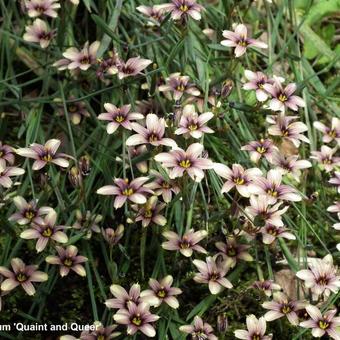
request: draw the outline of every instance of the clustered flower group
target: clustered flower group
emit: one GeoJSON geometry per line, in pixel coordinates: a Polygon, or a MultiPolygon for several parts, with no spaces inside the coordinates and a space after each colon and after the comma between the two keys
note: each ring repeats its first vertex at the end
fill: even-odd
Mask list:
{"type": "MultiPolygon", "coordinates": [[[[183,265],[192,266],[184,282],[193,280],[213,295],[222,294],[225,289],[232,290],[236,283],[230,274],[242,262],[256,262],[259,280],[252,283],[252,288],[263,292],[262,299],[263,315],[257,316],[253,314],[246,316],[246,328],[233,331],[236,338],[250,340],[270,340],[274,335],[267,335],[267,323],[286,318],[291,325],[311,329],[314,337],[328,336],[340,340],[340,317],[336,316],[337,310],[325,302],[331,295],[339,292],[340,278],[331,253],[321,258],[311,255],[301,267],[297,266],[295,276],[301,290],[299,299],[284,291],[269,270],[269,278],[265,280],[258,258],[258,245],[263,246],[267,255],[279,243],[288,262],[297,260],[287,258],[285,240],[301,239],[301,234],[291,228],[289,212],[309,200],[302,188],[312,162],[305,158],[306,150],[299,152],[312,141],[309,123],[302,122],[298,111],[310,104],[297,94],[300,90],[299,85],[276,75],[269,75],[259,71],[245,69],[242,90],[253,92],[258,112],[266,112],[266,127],[261,138],[248,141],[240,147],[245,161],[227,162],[221,156],[216,163],[209,153],[209,135],[216,138],[219,119],[224,116],[222,99],[230,94],[231,87],[218,94],[207,93],[192,76],[178,72],[167,73],[155,84],[155,91],[162,101],[176,108],[171,118],[158,114],[152,102],[133,102],[125,97],[119,102],[108,99],[94,118],[109,141],[116,139],[122,146],[122,156],[116,158],[116,164],[122,167],[115,178],[105,178],[104,187],[95,182],[97,196],[93,196],[105,205],[110,198],[99,196],[113,196],[113,208],[126,217],[127,223],[141,224],[144,233],[152,226],[161,230],[163,241],[160,245],[160,251],[177,252],[174,256],[183,265]],[[210,245],[210,230],[191,226],[197,187],[203,194],[209,180],[219,196],[217,200],[228,207],[228,222],[210,245]],[[174,204],[185,200],[187,211],[181,212],[174,204]],[[177,222],[183,214],[188,214],[188,220],[177,222]]],[[[116,227],[102,228],[103,215],[83,207],[67,220],[58,207],[43,206],[34,193],[31,201],[13,191],[13,202],[17,210],[7,219],[20,228],[20,239],[33,241],[36,252],[41,253],[47,265],[57,266],[61,278],[73,273],[85,278],[93,259],[80,255],[76,242],[97,237],[109,244],[109,252],[122,241],[126,226],[119,223],[116,227]]],[[[164,270],[164,276],[153,275],[149,280],[147,289],[142,290],[142,283],[133,283],[128,290],[115,282],[109,287],[113,298],[105,300],[105,307],[114,310],[113,321],[125,328],[130,337],[140,332],[149,337],[155,337],[157,323],[164,308],[179,309],[182,296],[181,279],[175,278],[164,270]]],[[[0,187],[5,193],[20,185],[19,178],[25,171],[48,174],[52,186],[55,173],[62,176],[67,170],[71,184],[84,194],[83,181],[90,171],[89,158],[58,152],[66,146],[57,137],[40,144],[35,142],[25,147],[14,147],[0,142],[0,187]],[[32,167],[27,159],[22,168],[14,166],[17,155],[33,161],[32,167]]],[[[106,85],[115,82],[126,85],[125,78],[149,76],[145,71],[154,61],[139,56],[124,58],[114,49],[98,59],[101,41],[86,42],[80,47],[66,46],[61,58],[53,63],[55,70],[68,72],[75,79],[84,73],[94,70],[97,78],[106,85]]],[[[322,133],[322,145],[320,149],[311,151],[310,159],[329,176],[329,182],[340,194],[340,158],[337,154],[340,143],[340,120],[333,116],[330,122],[314,121],[313,127],[322,133]]],[[[56,18],[61,5],[58,0],[26,0],[25,7],[27,16],[35,21],[26,26],[23,39],[47,49],[57,33],[47,21],[56,18]]],[[[168,14],[175,25],[185,27],[190,20],[200,21],[206,9],[194,0],[172,0],[171,3],[148,6],[141,5],[136,8],[149,27],[159,29],[168,14]]],[[[20,258],[14,257],[0,268],[0,298],[20,285],[29,296],[36,293],[35,283],[48,281],[48,274],[38,270],[38,265],[26,265],[20,258]]],[[[221,45],[233,48],[239,63],[250,48],[267,49],[267,44],[260,39],[250,39],[248,24],[234,24],[231,30],[223,30],[221,45]]],[[[197,314],[191,324],[180,326],[178,330],[194,339],[217,339],[213,327],[197,314]]],[[[79,125],[83,118],[92,116],[86,108],[86,103],[72,96],[64,102],[59,114],[79,125]]],[[[82,332],[80,339],[109,339],[120,335],[115,330],[117,325],[104,326],[99,324],[94,333],[82,332]]],[[[327,208],[339,220],[331,227],[340,231],[340,200],[327,208]]],[[[77,6],[79,1],[73,0],[71,6],[77,6]]],[[[103,165],[98,163],[95,170],[100,170],[103,165]]],[[[149,84],[143,84],[150,91],[149,84]]],[[[64,336],[64,340],[74,337],[64,336]]]]}

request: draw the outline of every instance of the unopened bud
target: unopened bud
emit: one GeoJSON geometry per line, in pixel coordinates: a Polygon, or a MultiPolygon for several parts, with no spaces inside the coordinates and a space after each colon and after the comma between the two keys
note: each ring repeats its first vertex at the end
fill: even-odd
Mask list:
{"type": "Polygon", "coordinates": [[[225,98],[229,96],[234,86],[234,84],[232,80],[228,79],[223,82],[221,92],[221,96],[225,98]]]}
{"type": "Polygon", "coordinates": [[[83,156],[82,156],[79,161],[79,168],[82,176],[88,176],[91,170],[90,161],[90,157],[87,155],[83,156]]]}
{"type": "Polygon", "coordinates": [[[220,333],[225,333],[227,331],[228,325],[228,321],[226,313],[222,313],[224,314],[219,314],[217,317],[217,328],[220,333]]]}
{"type": "Polygon", "coordinates": [[[74,187],[79,187],[81,185],[82,181],[82,177],[80,172],[78,168],[74,166],[70,169],[69,174],[69,179],[71,183],[74,187]]]}

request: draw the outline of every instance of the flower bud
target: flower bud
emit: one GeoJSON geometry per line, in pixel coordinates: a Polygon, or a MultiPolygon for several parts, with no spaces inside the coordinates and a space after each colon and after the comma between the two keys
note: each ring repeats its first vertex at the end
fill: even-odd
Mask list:
{"type": "Polygon", "coordinates": [[[228,320],[226,314],[227,313],[222,313],[217,316],[217,328],[220,333],[225,333],[227,331],[228,325],[228,320]]]}
{"type": "Polygon", "coordinates": [[[82,156],[79,161],[79,166],[81,174],[81,175],[86,176],[88,176],[91,170],[90,161],[90,157],[87,155],[83,156],[82,156]]]}
{"type": "Polygon", "coordinates": [[[82,182],[82,178],[81,174],[79,170],[76,166],[74,166],[70,169],[69,174],[69,179],[71,183],[74,187],[78,187],[81,186],[82,182]]]}

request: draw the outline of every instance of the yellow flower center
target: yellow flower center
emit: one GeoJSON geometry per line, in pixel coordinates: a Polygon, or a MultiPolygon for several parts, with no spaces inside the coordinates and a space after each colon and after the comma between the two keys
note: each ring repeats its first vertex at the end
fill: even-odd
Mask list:
{"type": "Polygon", "coordinates": [[[283,314],[287,314],[291,312],[292,311],[289,305],[285,304],[284,305],[281,310],[281,311],[283,314]]]}
{"type": "Polygon", "coordinates": [[[279,101],[283,102],[287,101],[288,98],[287,97],[285,94],[280,94],[278,98],[279,101]]]}
{"type": "Polygon", "coordinates": [[[220,278],[220,275],[216,272],[214,271],[210,276],[210,278],[208,279],[215,281],[220,278]]]}
{"type": "Polygon", "coordinates": [[[262,147],[264,146],[260,146],[256,148],[256,151],[261,154],[265,153],[267,151],[266,148],[262,147]]]}
{"type": "Polygon", "coordinates": [[[259,333],[257,333],[252,336],[252,340],[261,340],[261,337],[259,333]]]}
{"type": "Polygon", "coordinates": [[[18,273],[16,277],[17,281],[21,283],[26,281],[27,280],[27,276],[23,273],[18,273]]]}
{"type": "Polygon", "coordinates": [[[264,88],[264,84],[260,82],[260,83],[257,84],[260,89],[263,89],[264,88]]]}
{"type": "Polygon", "coordinates": [[[269,189],[268,191],[267,189],[267,194],[272,195],[270,196],[277,197],[278,196],[278,192],[273,189],[269,189]]]}
{"type": "Polygon", "coordinates": [[[149,142],[153,142],[158,141],[158,138],[156,134],[152,133],[149,137],[149,139],[148,137],[149,142]]]}
{"type": "Polygon", "coordinates": [[[136,325],[136,326],[140,326],[142,322],[142,321],[139,314],[138,314],[132,319],[132,323],[136,325]]]}
{"type": "Polygon", "coordinates": [[[127,189],[123,190],[122,194],[126,196],[131,196],[134,192],[132,188],[125,188],[127,189]]]}
{"type": "Polygon", "coordinates": [[[327,285],[329,280],[324,276],[321,276],[317,281],[318,284],[321,285],[327,285]]]}
{"type": "Polygon", "coordinates": [[[267,233],[273,236],[276,236],[277,235],[277,231],[275,229],[271,228],[267,230],[267,233]]]}
{"type": "Polygon", "coordinates": [[[187,237],[184,236],[183,239],[179,245],[181,249],[186,249],[190,248],[190,244],[187,240],[187,237]]]}
{"type": "Polygon", "coordinates": [[[82,64],[89,64],[90,62],[89,58],[87,57],[83,57],[80,62],[82,64]]]}
{"type": "Polygon", "coordinates": [[[282,132],[282,136],[286,137],[290,134],[289,133],[288,129],[284,129],[280,132],[282,132]]]}
{"type": "Polygon", "coordinates": [[[324,164],[328,164],[328,165],[332,164],[332,160],[328,158],[326,158],[321,162],[324,164]]]}
{"type": "Polygon", "coordinates": [[[42,160],[46,162],[49,162],[53,159],[52,156],[48,153],[46,154],[42,157],[42,160]]]}
{"type": "Polygon", "coordinates": [[[196,124],[192,124],[188,126],[188,128],[190,131],[194,131],[197,130],[198,126],[196,124]]]}
{"type": "Polygon", "coordinates": [[[185,12],[189,10],[189,9],[187,5],[181,5],[179,9],[183,12],[185,12]]]}
{"type": "Polygon", "coordinates": [[[329,326],[329,323],[328,322],[324,320],[320,320],[318,324],[319,326],[322,330],[326,330],[329,326]]]}
{"type": "Polygon", "coordinates": [[[184,92],[185,88],[185,87],[182,83],[180,86],[179,84],[176,88],[177,91],[184,92]]]}
{"type": "Polygon", "coordinates": [[[45,8],[41,6],[36,6],[35,9],[37,12],[42,13],[45,11],[45,8]]]}
{"type": "Polygon", "coordinates": [[[98,337],[97,335],[97,340],[105,340],[105,336],[103,335],[99,335],[98,337]]]}
{"type": "Polygon", "coordinates": [[[183,168],[187,169],[188,168],[192,165],[191,164],[190,160],[189,160],[185,159],[187,160],[182,160],[179,165],[183,168]]]}
{"type": "Polygon", "coordinates": [[[152,210],[150,209],[146,209],[144,215],[145,218],[151,218],[153,214],[152,210]]]}
{"type": "Polygon", "coordinates": [[[27,210],[24,215],[27,219],[32,220],[35,216],[35,212],[31,210],[27,210]]]}
{"type": "Polygon", "coordinates": [[[164,289],[160,289],[162,290],[159,290],[157,294],[160,298],[164,298],[166,295],[166,293],[164,289]]]}
{"type": "Polygon", "coordinates": [[[72,259],[68,258],[66,258],[63,263],[66,267],[71,267],[73,263],[72,259]]]}
{"type": "Polygon", "coordinates": [[[121,116],[123,115],[119,115],[115,118],[116,122],[121,123],[125,120],[125,117],[121,116]]]}
{"type": "Polygon", "coordinates": [[[232,257],[236,256],[236,251],[234,247],[230,246],[229,245],[226,252],[228,256],[232,257]]]}
{"type": "Polygon", "coordinates": [[[246,47],[247,46],[247,42],[244,40],[240,40],[238,43],[239,46],[246,47]]]}
{"type": "Polygon", "coordinates": [[[236,178],[233,180],[236,185],[243,185],[245,182],[243,178],[237,177],[239,178],[236,178]]]}
{"type": "Polygon", "coordinates": [[[331,138],[335,138],[337,134],[336,135],[336,131],[332,130],[330,130],[328,134],[331,138]]]}
{"type": "Polygon", "coordinates": [[[51,237],[53,233],[53,230],[49,227],[48,227],[42,232],[42,236],[47,237],[51,237]]]}

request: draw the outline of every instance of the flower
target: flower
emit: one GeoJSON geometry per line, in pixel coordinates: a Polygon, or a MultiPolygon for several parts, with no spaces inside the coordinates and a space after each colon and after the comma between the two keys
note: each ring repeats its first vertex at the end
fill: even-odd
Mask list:
{"type": "Polygon", "coordinates": [[[159,10],[163,11],[161,12],[171,13],[171,18],[174,20],[186,20],[190,17],[189,16],[193,18],[195,20],[200,20],[201,18],[201,11],[204,10],[204,7],[196,3],[196,0],[173,0],[171,1],[173,2],[160,5],[153,6],[155,7],[159,10]]]}
{"type": "Polygon", "coordinates": [[[157,307],[164,303],[168,304],[172,308],[177,309],[179,306],[179,302],[175,296],[181,294],[182,290],[178,288],[172,287],[173,278],[170,274],[159,281],[154,279],[150,278],[149,283],[150,290],[145,290],[141,292],[141,297],[142,301],[151,304],[155,298],[159,300],[155,306],[157,307]]]}
{"type": "Polygon", "coordinates": [[[35,159],[32,168],[34,170],[38,170],[42,169],[46,165],[52,163],[65,168],[69,166],[69,162],[64,158],[65,154],[57,153],[57,149],[58,149],[62,141],[55,139],[50,139],[43,145],[35,143],[31,144],[29,148],[20,148],[16,150],[16,153],[24,157],[35,159]]]}
{"type": "Polygon", "coordinates": [[[213,162],[208,159],[200,157],[203,151],[203,145],[198,143],[194,143],[189,146],[185,152],[182,148],[177,148],[167,153],[160,153],[155,156],[155,160],[162,163],[162,166],[166,168],[171,168],[168,176],[172,179],[179,177],[182,177],[185,172],[191,177],[194,181],[199,182],[204,178],[204,174],[203,170],[213,168],[213,162]]]}
{"type": "Polygon", "coordinates": [[[143,227],[147,227],[150,223],[153,223],[157,225],[163,226],[166,224],[167,220],[164,216],[160,215],[160,211],[164,209],[166,205],[165,203],[159,203],[158,205],[158,198],[155,196],[151,196],[148,200],[141,208],[138,208],[138,206],[132,206],[133,209],[137,211],[137,215],[135,219],[136,222],[141,221],[142,221],[142,225],[143,227]]]}
{"type": "Polygon", "coordinates": [[[33,223],[31,228],[24,231],[19,236],[24,239],[38,239],[36,244],[36,248],[37,252],[43,251],[47,245],[47,244],[50,239],[60,243],[64,243],[68,242],[68,238],[66,234],[62,230],[67,227],[60,225],[56,226],[57,215],[55,211],[51,209],[43,220],[40,217],[40,220],[36,219],[33,223]]]}
{"type": "Polygon", "coordinates": [[[4,187],[5,188],[10,188],[13,184],[12,180],[9,178],[12,177],[21,175],[25,173],[25,170],[21,168],[17,167],[12,167],[10,166],[8,167],[5,160],[4,159],[0,159],[0,186],[4,187]]]}
{"type": "Polygon", "coordinates": [[[177,101],[182,97],[184,93],[186,93],[192,96],[199,96],[200,92],[194,85],[189,82],[189,76],[183,76],[182,77],[180,73],[172,73],[166,80],[166,85],[162,85],[158,87],[159,91],[168,93],[169,91],[173,92],[173,98],[176,102],[177,101]]]}
{"type": "Polygon", "coordinates": [[[299,107],[305,107],[305,103],[302,98],[292,94],[296,91],[297,87],[295,83],[289,83],[284,89],[280,81],[276,81],[272,84],[266,84],[263,86],[264,90],[268,92],[272,97],[269,104],[269,108],[274,111],[280,111],[284,112],[286,108],[295,111],[297,111],[299,107]]]}
{"type": "Polygon", "coordinates": [[[277,148],[270,139],[261,139],[258,141],[252,141],[247,144],[246,145],[241,147],[241,150],[248,151],[249,151],[250,155],[250,159],[255,163],[256,163],[262,158],[260,157],[265,157],[271,163],[274,152],[274,151],[278,150],[277,148]]]}
{"type": "Polygon", "coordinates": [[[13,165],[14,164],[15,156],[14,157],[15,150],[11,146],[4,144],[0,141],[0,159],[4,159],[9,165],[13,165]]]}
{"type": "Polygon", "coordinates": [[[247,27],[242,24],[237,24],[234,31],[224,30],[222,33],[223,37],[227,39],[220,42],[224,46],[231,47],[235,47],[234,53],[237,58],[243,55],[246,51],[248,47],[266,48],[269,46],[265,43],[247,37],[247,27]]]}
{"type": "Polygon", "coordinates": [[[141,5],[136,8],[137,10],[152,20],[150,20],[147,21],[147,25],[152,27],[155,26],[159,26],[162,22],[164,19],[164,15],[162,14],[162,10],[161,10],[156,6],[158,5],[151,6],[147,6],[141,5]]]}
{"type": "Polygon", "coordinates": [[[313,337],[321,337],[326,334],[332,338],[336,340],[340,339],[340,335],[336,328],[340,325],[340,317],[334,317],[337,311],[336,309],[327,311],[322,315],[319,309],[316,306],[310,305],[305,308],[310,317],[310,319],[306,321],[300,322],[300,326],[304,328],[312,328],[312,333],[313,337]]]}
{"type": "MultiPolygon", "coordinates": [[[[131,58],[129,59],[125,62],[120,60],[117,64],[116,71],[110,72],[113,73],[118,73],[118,78],[121,79],[131,76],[135,76],[142,73],[141,71],[143,70],[152,63],[152,61],[148,59],[143,59],[138,56],[138,57],[131,58]]],[[[114,70],[114,68],[111,69],[114,70]]]]}
{"type": "Polygon", "coordinates": [[[124,231],[124,226],[123,224],[119,224],[115,231],[113,228],[108,228],[102,229],[102,234],[104,238],[109,244],[111,247],[119,243],[120,239],[123,237],[124,231]]]}
{"type": "Polygon", "coordinates": [[[162,248],[173,251],[178,249],[183,256],[190,257],[193,253],[194,250],[200,253],[206,254],[208,252],[204,248],[197,244],[208,235],[207,231],[201,230],[195,232],[191,229],[185,233],[182,237],[175,233],[176,232],[168,231],[163,232],[163,236],[169,240],[162,243],[162,248]]]}
{"type": "Polygon", "coordinates": [[[72,225],[72,228],[80,230],[86,230],[88,233],[88,237],[91,237],[92,233],[92,231],[98,233],[100,233],[100,228],[99,224],[102,220],[103,219],[102,215],[98,214],[90,213],[92,212],[88,210],[84,212],[80,211],[82,210],[77,209],[75,213],[76,218],[76,222],[72,225]]]}
{"type": "Polygon", "coordinates": [[[1,283],[2,283],[4,279],[2,275],[0,275],[0,311],[2,310],[3,304],[2,297],[8,294],[8,291],[3,291],[1,288],[1,283]]]}
{"type": "Polygon", "coordinates": [[[315,128],[323,133],[323,135],[322,139],[323,143],[329,143],[333,141],[334,139],[340,146],[340,119],[332,116],[331,127],[328,127],[322,123],[318,121],[314,122],[313,125],[315,128]]]}
{"type": "Polygon", "coordinates": [[[60,337],[59,339],[62,340],[109,340],[117,337],[122,334],[119,332],[114,332],[118,325],[112,325],[105,327],[104,328],[100,321],[95,321],[92,326],[95,330],[91,331],[86,330],[81,332],[80,337],[81,338],[76,338],[76,337],[69,335],[65,335],[60,337]]]}
{"type": "Polygon", "coordinates": [[[98,59],[97,62],[98,67],[97,68],[96,72],[96,76],[104,82],[107,83],[109,82],[105,79],[105,76],[110,76],[118,73],[118,65],[122,63],[122,61],[119,56],[116,50],[114,48],[113,50],[108,52],[109,56],[105,59],[98,59]]]}
{"type": "Polygon", "coordinates": [[[126,145],[133,146],[143,144],[150,144],[154,146],[167,145],[165,146],[176,147],[177,145],[175,141],[169,138],[164,138],[166,123],[164,118],[158,118],[156,114],[149,113],[146,117],[146,128],[137,123],[131,123],[132,129],[138,133],[129,137],[126,141],[126,145]]]}
{"type": "Polygon", "coordinates": [[[272,207],[270,201],[267,196],[263,195],[258,196],[252,195],[250,197],[250,206],[246,207],[245,210],[246,213],[251,219],[254,224],[261,227],[267,224],[271,224],[278,227],[283,227],[283,223],[281,215],[282,215],[288,210],[288,206],[287,206],[280,210],[279,209],[283,202],[276,203],[272,207]]]}
{"type": "Polygon", "coordinates": [[[262,232],[263,238],[263,243],[266,244],[270,244],[274,242],[276,238],[282,237],[291,240],[295,240],[296,238],[293,234],[287,231],[286,228],[282,227],[275,226],[271,224],[267,223],[265,226],[260,229],[261,234],[262,232]]]}
{"type": "Polygon", "coordinates": [[[118,324],[122,324],[127,326],[127,331],[128,335],[134,335],[138,331],[140,331],[149,337],[153,337],[157,334],[154,328],[151,324],[159,319],[159,316],[151,313],[149,310],[149,305],[143,302],[136,304],[134,302],[130,302],[127,307],[127,309],[121,309],[114,315],[114,319],[118,324]]]}
{"type": "Polygon", "coordinates": [[[258,319],[252,314],[247,316],[246,320],[247,326],[247,331],[245,330],[236,330],[234,333],[236,338],[240,339],[249,340],[270,340],[272,339],[272,335],[265,335],[266,331],[266,321],[263,316],[258,319]]]}
{"type": "Polygon", "coordinates": [[[150,175],[155,177],[153,181],[149,183],[145,184],[147,185],[145,186],[154,191],[155,195],[160,196],[158,195],[162,195],[162,197],[165,203],[169,203],[172,199],[172,194],[174,193],[175,195],[179,193],[180,192],[180,188],[178,187],[174,181],[165,179],[161,174],[156,171],[152,169],[150,171],[150,175]]]}
{"type": "Polygon", "coordinates": [[[217,174],[227,180],[222,187],[221,193],[228,193],[231,189],[235,187],[239,194],[244,197],[249,197],[253,192],[253,184],[257,178],[257,177],[262,175],[262,171],[257,168],[253,168],[244,170],[244,168],[239,164],[233,164],[231,169],[227,166],[223,164],[219,163],[215,163],[213,168],[217,174]]]}
{"type": "Polygon", "coordinates": [[[286,316],[291,324],[295,326],[299,324],[299,319],[297,313],[297,311],[304,309],[307,304],[301,301],[297,301],[289,300],[285,294],[280,292],[276,292],[273,296],[273,301],[267,301],[262,304],[263,308],[270,310],[264,315],[265,321],[272,321],[280,318],[286,316]]]}
{"type": "Polygon", "coordinates": [[[22,287],[28,295],[35,295],[35,288],[31,282],[43,282],[48,280],[48,276],[45,272],[37,271],[38,266],[34,265],[26,265],[21,259],[17,258],[12,258],[11,263],[12,271],[2,266],[0,268],[0,274],[7,278],[1,284],[1,290],[6,292],[12,290],[21,284],[22,287]]]}
{"type": "Polygon", "coordinates": [[[70,270],[72,270],[82,277],[86,276],[85,268],[80,264],[88,260],[85,256],[78,255],[78,250],[76,246],[70,245],[66,247],[66,249],[59,246],[55,246],[59,256],[47,256],[45,260],[48,264],[60,265],[60,275],[63,277],[69,274],[70,270]]]}
{"type": "Polygon", "coordinates": [[[288,185],[281,184],[282,180],[282,174],[281,170],[277,169],[272,169],[268,171],[266,178],[262,177],[258,177],[254,179],[253,189],[253,193],[259,195],[266,195],[271,204],[275,204],[278,200],[291,201],[295,202],[303,200],[298,193],[294,188],[288,185]]]}
{"type": "Polygon", "coordinates": [[[322,293],[326,297],[330,296],[331,292],[336,293],[339,291],[340,285],[340,276],[337,275],[337,268],[333,264],[333,257],[329,254],[322,259],[312,259],[308,265],[309,269],[300,270],[296,274],[297,277],[304,281],[304,285],[311,290],[315,299],[317,299],[322,293]]]}
{"type": "Polygon", "coordinates": [[[258,289],[264,292],[267,297],[270,297],[272,294],[274,289],[275,290],[280,290],[281,288],[281,286],[273,282],[275,281],[271,280],[261,280],[259,281],[255,281],[252,285],[253,288],[258,289]]]}
{"type": "Polygon", "coordinates": [[[272,125],[268,128],[268,132],[270,135],[279,136],[292,142],[297,149],[300,145],[301,141],[308,143],[310,143],[309,139],[301,133],[308,130],[307,126],[301,122],[291,122],[299,117],[295,116],[285,116],[281,114],[277,116],[271,116],[267,117],[267,121],[272,125]]]}
{"type": "Polygon", "coordinates": [[[269,96],[269,92],[268,94],[264,89],[264,85],[273,83],[273,81],[267,77],[264,73],[260,72],[253,72],[249,70],[245,70],[245,76],[249,82],[248,82],[243,85],[243,89],[246,90],[255,90],[257,100],[261,102],[263,102],[267,100],[269,96]]]}
{"type": "Polygon", "coordinates": [[[215,262],[215,259],[209,256],[207,257],[205,262],[200,260],[194,260],[193,263],[199,271],[194,277],[194,281],[201,283],[208,283],[211,294],[217,294],[224,288],[222,287],[228,288],[232,288],[233,286],[230,281],[225,278],[225,276],[228,270],[223,265],[223,267],[219,264],[215,262]]]}
{"type": "Polygon", "coordinates": [[[25,4],[29,17],[37,17],[43,15],[50,16],[48,17],[56,18],[57,16],[57,12],[56,10],[60,8],[60,4],[59,4],[58,0],[25,0],[25,4]]]}
{"type": "Polygon", "coordinates": [[[322,145],[320,151],[311,151],[312,156],[309,158],[317,160],[320,165],[321,168],[328,172],[332,171],[335,166],[339,166],[340,164],[340,157],[334,156],[337,150],[337,148],[335,148],[331,149],[331,148],[325,145],[322,145]]]}
{"type": "Polygon", "coordinates": [[[251,247],[249,245],[238,243],[237,242],[236,238],[232,237],[228,237],[226,242],[216,242],[215,245],[220,252],[217,254],[222,256],[223,260],[223,265],[227,268],[233,268],[239,260],[249,261],[253,261],[253,257],[252,257],[247,250],[251,247]]]}
{"type": "Polygon", "coordinates": [[[131,105],[124,105],[118,109],[115,105],[108,103],[104,103],[104,108],[108,111],[104,113],[101,113],[98,117],[99,120],[109,121],[109,122],[106,128],[108,134],[114,133],[120,125],[126,129],[130,130],[132,129],[131,124],[131,120],[143,119],[144,117],[142,114],[129,112],[131,108],[131,105]]]}
{"type": "Polygon", "coordinates": [[[179,123],[179,128],[175,130],[175,135],[183,135],[181,134],[189,135],[194,138],[198,139],[202,137],[204,133],[213,133],[214,131],[205,125],[209,120],[213,118],[214,114],[211,112],[206,112],[199,115],[195,112],[195,106],[189,104],[184,106],[183,113],[179,123]]]}
{"type": "Polygon", "coordinates": [[[42,216],[47,214],[54,209],[50,207],[45,206],[41,207],[37,207],[38,200],[32,200],[28,203],[22,196],[16,196],[12,199],[15,205],[19,211],[10,216],[8,220],[17,222],[20,225],[25,225],[34,222],[38,222],[42,216]]]}
{"type": "Polygon", "coordinates": [[[312,163],[306,160],[299,160],[299,156],[295,155],[287,156],[279,152],[275,152],[272,159],[272,164],[276,166],[280,171],[281,169],[282,174],[288,174],[292,176],[297,182],[300,182],[301,170],[312,167],[312,163]]]}
{"type": "Polygon", "coordinates": [[[327,211],[331,212],[336,213],[338,214],[338,218],[340,218],[340,201],[336,201],[335,200],[334,205],[329,206],[327,209],[327,211]]]}
{"type": "Polygon", "coordinates": [[[114,180],[115,185],[107,185],[102,187],[97,190],[97,194],[104,195],[112,195],[116,196],[114,203],[115,210],[122,207],[127,200],[137,204],[143,204],[147,202],[146,194],[153,194],[153,191],[144,186],[144,183],[150,179],[147,177],[140,177],[133,180],[129,183],[129,179],[121,179],[119,178],[114,180]]]}
{"type": "Polygon", "coordinates": [[[39,43],[42,49],[43,48],[47,48],[50,43],[50,42],[54,35],[54,32],[50,30],[47,24],[42,20],[38,18],[34,21],[32,25],[29,25],[25,27],[26,32],[23,36],[24,41],[39,43]]]}
{"type": "Polygon", "coordinates": [[[207,340],[218,340],[218,339],[213,333],[213,329],[210,324],[207,323],[202,320],[199,316],[195,316],[193,325],[184,325],[179,327],[179,330],[185,333],[190,334],[192,339],[196,339],[198,340],[202,339],[207,340]]]}
{"type": "MultiPolygon", "coordinates": [[[[69,99],[71,101],[67,106],[67,112],[70,117],[71,121],[74,125],[76,125],[80,124],[81,120],[86,117],[90,117],[90,113],[88,111],[86,107],[85,102],[81,101],[74,101],[77,99],[73,96],[70,96],[69,99]]],[[[58,112],[58,115],[63,116],[65,115],[65,111],[64,106],[61,106],[58,112]]]]}
{"type": "Polygon", "coordinates": [[[70,70],[79,69],[84,71],[88,70],[91,65],[96,63],[96,55],[100,45],[100,41],[95,41],[90,46],[88,40],[84,45],[81,51],[74,47],[68,48],[62,55],[67,59],[68,63],[67,67],[60,68],[58,62],[53,64],[53,66],[59,67],[60,70],[67,68],[70,70]]]}
{"type": "MultiPolygon", "coordinates": [[[[116,309],[127,309],[130,302],[137,304],[141,303],[140,294],[140,285],[138,284],[133,284],[128,292],[122,287],[120,285],[114,284],[110,286],[110,291],[115,298],[106,300],[105,303],[106,307],[116,309]]],[[[158,301],[158,299],[153,299],[151,304],[156,304],[158,301]]]]}
{"type": "Polygon", "coordinates": [[[336,186],[337,186],[337,190],[339,194],[340,192],[340,172],[336,171],[334,173],[334,177],[331,178],[328,182],[336,186]]]}

